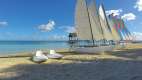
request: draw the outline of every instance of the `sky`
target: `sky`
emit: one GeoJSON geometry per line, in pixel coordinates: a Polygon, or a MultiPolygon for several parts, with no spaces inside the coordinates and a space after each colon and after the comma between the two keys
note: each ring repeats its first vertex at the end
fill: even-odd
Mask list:
{"type": "MultiPolygon", "coordinates": [[[[69,32],[73,32],[75,31],[74,24],[74,20],[75,10],[76,0],[0,0],[0,40],[66,40],[69,32]]],[[[134,34],[137,39],[142,39],[142,13],[142,0],[96,0],[97,7],[99,7],[100,4],[103,3],[106,11],[106,14],[114,13],[124,19],[127,26],[131,33],[134,34]]]]}

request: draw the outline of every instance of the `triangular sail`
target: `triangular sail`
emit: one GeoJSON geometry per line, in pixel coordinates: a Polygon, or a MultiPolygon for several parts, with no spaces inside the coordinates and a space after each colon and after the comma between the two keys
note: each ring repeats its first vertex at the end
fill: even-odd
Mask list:
{"type": "Polygon", "coordinates": [[[117,26],[118,26],[117,23],[116,18],[113,17],[113,15],[109,15],[108,20],[109,25],[111,29],[112,35],[114,39],[114,41],[118,41],[122,40],[122,37],[119,33],[117,26]]]}
{"type": "Polygon", "coordinates": [[[116,26],[115,25],[116,29],[116,30],[119,34],[121,38],[121,40],[131,40],[131,33],[130,33],[125,25],[123,20],[122,19],[114,18],[113,17],[113,22],[114,22],[116,26]]]}
{"type": "Polygon", "coordinates": [[[102,32],[103,34],[101,27],[98,14],[96,7],[96,5],[95,1],[92,1],[89,7],[89,13],[91,25],[92,29],[92,33],[94,37],[94,40],[102,40],[103,39],[103,35],[102,32]]]}
{"type": "Polygon", "coordinates": [[[85,0],[77,0],[76,10],[75,17],[75,23],[77,31],[77,35],[80,40],[92,40],[93,39],[91,30],[91,26],[88,12],[87,5],[85,0]]]}
{"type": "Polygon", "coordinates": [[[132,40],[132,38],[131,34],[127,28],[123,20],[121,18],[120,21],[121,29],[124,35],[125,33],[126,36],[127,41],[128,40],[132,40]]]}
{"type": "Polygon", "coordinates": [[[121,40],[127,40],[127,34],[126,36],[124,29],[125,31],[124,26],[121,25],[123,24],[121,19],[116,19],[118,27],[117,25],[117,27],[119,32],[123,39],[121,40]]]}
{"type": "Polygon", "coordinates": [[[103,5],[102,4],[99,8],[99,16],[101,25],[103,32],[104,38],[107,40],[113,40],[113,39],[110,26],[109,27],[108,23],[105,12],[103,5]]]}

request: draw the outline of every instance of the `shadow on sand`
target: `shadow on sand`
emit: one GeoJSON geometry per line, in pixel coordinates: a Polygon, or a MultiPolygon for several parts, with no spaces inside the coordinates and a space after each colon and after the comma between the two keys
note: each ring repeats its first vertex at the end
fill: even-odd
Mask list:
{"type": "Polygon", "coordinates": [[[121,51],[118,51],[108,52],[109,55],[113,55],[114,56],[127,58],[134,59],[141,59],[142,61],[142,49],[141,48],[139,49],[125,49],[121,51]]]}
{"type": "Polygon", "coordinates": [[[78,61],[94,61],[98,60],[98,56],[106,55],[111,56],[115,56],[116,58],[120,57],[126,59],[134,60],[135,61],[139,60],[142,61],[142,49],[141,48],[139,49],[125,49],[117,51],[114,51],[102,53],[86,53],[88,54],[84,53],[79,53],[71,52],[67,54],[64,55],[69,55],[67,56],[71,55],[71,57],[67,57],[63,58],[63,60],[67,60],[78,61]],[[92,57],[87,57],[87,56],[91,56],[92,57]]]}
{"type": "MultiPolygon", "coordinates": [[[[3,70],[0,70],[0,80],[142,80],[142,59],[141,60],[137,60],[137,58],[142,58],[142,53],[142,49],[132,49],[128,50],[109,52],[106,54],[111,55],[118,57],[130,58],[133,60],[118,60],[108,59],[98,60],[90,62],[83,62],[85,61],[80,62],[63,64],[58,63],[46,64],[27,64],[17,65],[7,68],[3,70]]],[[[77,59],[75,58],[71,59],[75,61],[77,59]]],[[[86,54],[88,55],[95,55],[93,54],[86,54]]],[[[75,54],[78,55],[82,55],[80,54],[75,54]]],[[[86,55],[85,54],[81,54],[84,55],[86,55]]],[[[74,53],[73,55],[75,55],[74,53]]]]}
{"type": "Polygon", "coordinates": [[[142,80],[142,62],[140,61],[124,61],[116,60],[118,61],[109,60],[105,60],[101,61],[102,60],[88,63],[79,63],[61,64],[30,64],[16,65],[14,66],[1,71],[0,74],[0,80],[142,80]]]}

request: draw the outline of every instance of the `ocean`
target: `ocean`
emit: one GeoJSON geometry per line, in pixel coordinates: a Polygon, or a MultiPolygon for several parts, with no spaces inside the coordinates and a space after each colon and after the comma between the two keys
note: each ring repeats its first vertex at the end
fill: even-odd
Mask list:
{"type": "Polygon", "coordinates": [[[55,49],[56,50],[61,49],[65,49],[69,48],[69,45],[67,41],[0,41],[0,54],[14,54],[26,52],[32,52],[40,49],[45,50],[55,49]]]}

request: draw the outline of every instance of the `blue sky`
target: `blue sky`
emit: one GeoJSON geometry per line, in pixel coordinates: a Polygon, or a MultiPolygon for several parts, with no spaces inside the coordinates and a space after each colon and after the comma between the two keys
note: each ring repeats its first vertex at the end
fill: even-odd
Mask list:
{"type": "MultiPolygon", "coordinates": [[[[68,32],[72,31],[74,30],[73,25],[74,27],[74,16],[75,10],[76,0],[0,0],[0,40],[58,40],[67,39],[68,32]],[[44,28],[44,27],[49,27],[45,29],[44,28]]],[[[142,34],[142,8],[142,0],[96,0],[97,4],[98,7],[100,3],[103,3],[107,12],[108,13],[113,12],[117,14],[122,17],[125,21],[127,26],[131,32],[133,32],[137,35],[141,36],[142,34]]]]}

